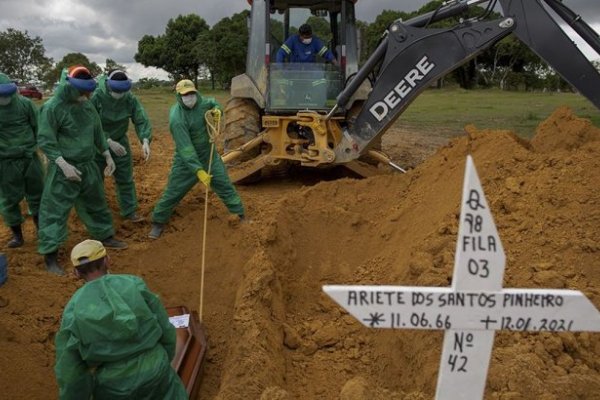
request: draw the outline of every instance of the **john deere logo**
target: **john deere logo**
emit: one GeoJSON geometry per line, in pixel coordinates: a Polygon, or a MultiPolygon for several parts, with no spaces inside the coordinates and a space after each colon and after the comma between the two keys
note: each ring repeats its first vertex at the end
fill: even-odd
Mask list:
{"type": "Polygon", "coordinates": [[[383,100],[377,101],[369,110],[374,117],[379,121],[382,121],[388,114],[390,110],[392,110],[400,104],[404,98],[408,96],[413,90],[436,66],[434,63],[429,61],[427,56],[423,56],[411,70],[405,75],[403,79],[398,82],[392,90],[387,93],[383,100]]]}

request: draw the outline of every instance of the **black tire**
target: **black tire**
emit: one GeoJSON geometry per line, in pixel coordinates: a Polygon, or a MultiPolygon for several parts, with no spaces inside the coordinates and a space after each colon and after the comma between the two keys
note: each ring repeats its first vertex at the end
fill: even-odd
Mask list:
{"type": "MultiPolygon", "coordinates": [[[[257,104],[251,99],[239,98],[234,97],[228,100],[225,109],[225,116],[223,142],[223,147],[225,152],[233,150],[238,148],[249,141],[257,137],[260,132],[260,110],[257,104]]],[[[259,146],[244,154],[236,160],[237,163],[254,158],[260,154],[260,146],[259,146]]]]}

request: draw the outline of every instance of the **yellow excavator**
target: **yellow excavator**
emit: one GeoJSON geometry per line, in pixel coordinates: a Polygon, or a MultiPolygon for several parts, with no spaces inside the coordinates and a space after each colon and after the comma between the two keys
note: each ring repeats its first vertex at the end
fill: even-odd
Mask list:
{"type": "Polygon", "coordinates": [[[600,55],[600,40],[597,33],[578,15],[558,0],[452,0],[444,2],[435,10],[406,21],[398,20],[391,24],[377,47],[363,65],[359,66],[359,42],[355,11],[356,0],[247,0],[251,5],[246,73],[235,77],[231,84],[231,97],[225,108],[224,147],[223,160],[230,165],[230,175],[234,182],[249,182],[268,172],[284,169],[293,164],[314,168],[342,165],[363,176],[373,175],[373,168],[360,160],[374,160],[402,170],[380,151],[381,136],[419,94],[437,80],[510,34],[515,35],[553,68],[578,91],[600,109],[600,74],[559,26],[559,21],[569,26],[600,55]],[[282,44],[306,22],[315,28],[335,58],[335,63],[316,62],[310,63],[277,62],[276,55],[282,44]],[[502,17],[489,20],[486,14],[472,18],[462,18],[471,7],[487,3],[486,11],[491,11],[499,3],[502,17]],[[432,23],[457,16],[460,23],[448,28],[430,28],[432,23]]]}

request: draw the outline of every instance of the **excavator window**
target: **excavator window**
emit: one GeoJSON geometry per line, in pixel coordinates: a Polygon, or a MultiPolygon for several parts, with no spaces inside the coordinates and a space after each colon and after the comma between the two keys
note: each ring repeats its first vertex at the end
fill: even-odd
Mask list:
{"type": "Polygon", "coordinates": [[[271,55],[269,69],[269,88],[267,100],[268,107],[271,111],[284,110],[313,109],[325,110],[335,104],[335,98],[342,88],[343,78],[339,66],[325,63],[324,57],[317,56],[315,63],[295,63],[291,62],[277,63],[276,56],[283,43],[291,36],[297,34],[300,26],[306,23],[310,25],[312,29],[313,37],[318,37],[328,49],[332,51],[339,62],[338,56],[340,39],[338,29],[340,22],[340,13],[330,13],[326,10],[319,10],[293,7],[281,12],[270,13],[269,30],[271,55]]]}

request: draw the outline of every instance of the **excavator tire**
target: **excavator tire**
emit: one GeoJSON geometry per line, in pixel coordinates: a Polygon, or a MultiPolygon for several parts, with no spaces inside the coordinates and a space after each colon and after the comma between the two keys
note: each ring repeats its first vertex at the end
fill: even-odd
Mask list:
{"type": "MultiPolygon", "coordinates": [[[[223,142],[223,148],[225,152],[236,149],[252,139],[258,136],[260,129],[260,110],[257,104],[251,99],[239,98],[234,97],[228,100],[225,109],[225,116],[223,142]]],[[[235,161],[238,163],[254,158],[260,154],[260,146],[242,155],[235,161]]]]}
{"type": "MultiPolygon", "coordinates": [[[[225,110],[225,120],[223,140],[223,147],[224,152],[236,149],[257,136],[260,132],[260,110],[257,104],[253,100],[233,97],[227,102],[225,110]]],[[[282,159],[277,165],[270,165],[238,181],[237,184],[250,184],[255,183],[263,178],[269,178],[285,176],[289,168],[289,164],[282,159]]],[[[243,170],[245,162],[253,159],[257,157],[261,154],[261,145],[241,155],[227,167],[234,172],[236,169],[243,170]]]]}

